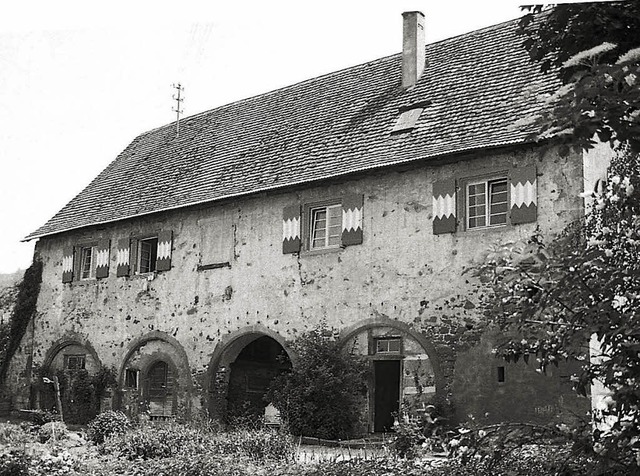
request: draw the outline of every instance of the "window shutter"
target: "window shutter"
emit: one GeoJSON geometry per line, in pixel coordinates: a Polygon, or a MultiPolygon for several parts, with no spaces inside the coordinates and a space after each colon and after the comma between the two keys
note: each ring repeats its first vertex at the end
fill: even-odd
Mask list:
{"type": "Polygon", "coordinates": [[[341,242],[343,246],[347,246],[361,244],[363,241],[362,214],[363,210],[363,194],[352,194],[350,195],[345,195],[342,200],[342,231],[341,242]]]}
{"type": "Polygon", "coordinates": [[[293,206],[288,206],[283,209],[283,235],[282,250],[283,254],[296,253],[300,251],[301,244],[300,223],[300,205],[295,205],[293,206]]]}
{"type": "Polygon", "coordinates": [[[172,231],[162,231],[158,233],[158,245],[157,254],[156,271],[167,271],[171,269],[171,262],[172,240],[172,231]]]}
{"type": "Polygon", "coordinates": [[[63,253],[62,268],[62,282],[65,283],[71,282],[73,280],[74,260],[74,246],[64,247],[63,253]]]}
{"type": "Polygon", "coordinates": [[[131,248],[131,241],[127,238],[123,238],[118,241],[117,254],[117,268],[116,273],[117,277],[129,276],[130,272],[131,248]]]}
{"type": "Polygon", "coordinates": [[[97,246],[96,253],[96,278],[104,278],[108,277],[109,271],[110,247],[110,240],[104,239],[99,241],[97,246]]]}
{"type": "Polygon", "coordinates": [[[527,167],[512,169],[510,173],[510,180],[511,184],[510,191],[510,218],[511,224],[518,224],[535,222],[537,218],[537,188],[536,169],[534,165],[533,167],[527,167]]]}
{"type": "Polygon", "coordinates": [[[456,229],[456,190],[455,179],[451,179],[433,183],[433,234],[453,233],[456,229]]]}

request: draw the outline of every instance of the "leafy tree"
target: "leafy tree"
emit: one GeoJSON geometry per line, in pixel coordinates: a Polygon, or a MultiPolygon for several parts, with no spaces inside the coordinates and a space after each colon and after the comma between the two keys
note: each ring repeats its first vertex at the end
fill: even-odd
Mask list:
{"type": "Polygon", "coordinates": [[[509,244],[487,253],[486,260],[475,269],[491,290],[489,299],[484,303],[486,312],[495,317],[503,328],[519,330],[523,338],[503,344],[495,351],[508,361],[527,360],[535,356],[540,372],[564,359],[574,358],[584,362],[582,373],[573,377],[576,390],[584,395],[595,381],[601,383],[609,394],[594,415],[595,428],[572,429],[569,434],[598,464],[588,469],[593,474],[640,475],[640,219],[640,2],[620,2],[527,7],[530,13],[521,20],[520,31],[525,37],[524,46],[545,73],[558,75],[559,89],[546,98],[547,108],[530,121],[537,126],[536,139],[549,139],[552,144],[562,143],[565,149],[589,150],[599,140],[607,143],[616,151],[605,190],[592,196],[593,204],[585,221],[571,225],[558,237],[533,236],[526,245],[509,244]],[[592,336],[597,341],[600,355],[590,356],[588,344],[592,336]]]}
{"type": "MultiPolygon", "coordinates": [[[[593,436],[595,444],[583,446],[592,448],[613,475],[616,468],[623,468],[621,474],[640,474],[640,312],[640,261],[638,254],[640,247],[640,159],[627,148],[622,148],[613,162],[606,191],[595,197],[595,206],[584,224],[573,224],[560,236],[547,245],[540,235],[533,236],[525,246],[508,245],[486,254],[485,261],[476,270],[492,290],[490,298],[484,303],[486,312],[495,317],[502,327],[519,331],[522,340],[511,341],[498,348],[497,353],[508,361],[527,360],[534,355],[541,371],[566,359],[573,358],[584,362],[582,373],[573,379],[577,391],[585,396],[594,381],[602,382],[611,393],[605,400],[606,405],[594,417],[599,424],[593,436]],[[600,358],[590,362],[588,342],[595,335],[602,346],[600,358]]],[[[580,436],[576,429],[574,437],[580,436]]]]}
{"type": "Polygon", "coordinates": [[[539,62],[542,72],[557,75],[562,85],[555,93],[545,97],[546,106],[538,116],[524,120],[521,124],[533,123],[538,128],[533,136],[537,139],[553,139],[563,142],[565,151],[570,147],[579,150],[593,147],[596,138],[613,146],[619,143],[627,143],[635,151],[640,151],[640,2],[630,0],[621,2],[562,4],[549,9],[540,5],[524,7],[530,12],[520,20],[519,33],[525,37],[523,44],[533,62],[539,62]]]}
{"type": "Polygon", "coordinates": [[[282,417],[293,434],[330,439],[344,439],[353,435],[357,428],[363,401],[366,394],[366,381],[368,366],[364,360],[342,349],[337,339],[337,332],[323,325],[303,334],[291,344],[298,358],[291,371],[278,376],[271,382],[270,389],[265,398],[272,402],[280,410],[282,417]]]}

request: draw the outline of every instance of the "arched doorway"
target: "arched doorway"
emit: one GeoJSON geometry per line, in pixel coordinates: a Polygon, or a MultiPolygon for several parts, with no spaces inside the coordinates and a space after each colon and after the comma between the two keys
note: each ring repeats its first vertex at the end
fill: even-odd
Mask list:
{"type": "Polygon", "coordinates": [[[268,403],[264,398],[274,377],[291,367],[291,363],[287,354],[281,345],[269,336],[262,336],[254,340],[243,348],[235,360],[230,365],[230,373],[227,394],[227,421],[231,423],[249,423],[257,421],[264,415],[264,410],[268,403]]]}
{"type": "Polygon", "coordinates": [[[368,393],[369,432],[383,432],[392,431],[395,418],[418,418],[432,406],[436,407],[441,406],[444,393],[444,379],[439,363],[438,356],[432,343],[405,323],[387,319],[377,318],[361,322],[357,325],[347,329],[341,335],[342,345],[367,358],[371,366],[371,377],[368,393]]]}
{"type": "Polygon", "coordinates": [[[65,421],[74,424],[86,424],[100,412],[102,394],[105,389],[101,387],[97,377],[101,369],[101,363],[96,353],[88,342],[74,339],[60,341],[49,350],[43,364],[43,378],[38,380],[35,384],[36,394],[36,407],[53,412],[57,410],[55,387],[53,383],[57,379],[60,393],[59,395],[65,421]]]}
{"type": "Polygon", "coordinates": [[[253,328],[242,333],[238,333],[219,345],[214,353],[211,365],[210,411],[211,415],[227,423],[254,423],[264,416],[264,410],[268,403],[265,396],[274,377],[291,368],[291,357],[277,335],[272,336],[253,328]]]}
{"type": "Polygon", "coordinates": [[[121,365],[118,379],[120,384],[119,401],[118,407],[125,411],[130,417],[137,417],[140,413],[148,414],[152,420],[163,420],[174,416],[179,406],[187,410],[191,408],[192,377],[186,353],[178,341],[164,332],[154,331],[133,341],[129,345],[121,365]]]}

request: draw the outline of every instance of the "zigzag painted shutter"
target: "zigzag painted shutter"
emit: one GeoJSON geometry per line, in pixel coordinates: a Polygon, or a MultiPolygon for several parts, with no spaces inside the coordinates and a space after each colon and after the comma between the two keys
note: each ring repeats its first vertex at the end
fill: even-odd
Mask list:
{"type": "Polygon", "coordinates": [[[455,178],[434,183],[433,188],[433,234],[453,233],[456,229],[456,189],[455,178]]]}
{"type": "Polygon", "coordinates": [[[301,244],[300,221],[300,205],[295,205],[293,206],[288,206],[283,209],[283,235],[282,250],[283,254],[296,253],[300,251],[301,244]]]}
{"type": "Polygon", "coordinates": [[[109,271],[110,247],[110,240],[104,239],[99,241],[97,246],[96,253],[96,278],[104,278],[108,277],[109,271]]]}
{"type": "Polygon", "coordinates": [[[342,226],[341,245],[346,246],[361,244],[363,241],[362,215],[363,209],[363,194],[352,194],[350,195],[345,195],[342,200],[342,226]]]}
{"type": "Polygon", "coordinates": [[[116,261],[117,261],[117,266],[116,273],[117,277],[129,276],[130,272],[131,244],[130,240],[127,237],[118,241],[116,261]]]}
{"type": "Polygon", "coordinates": [[[62,267],[62,282],[65,283],[71,282],[73,280],[74,260],[74,246],[69,246],[64,248],[63,252],[62,267]]]}
{"type": "Polygon", "coordinates": [[[158,245],[157,252],[156,271],[167,271],[171,269],[172,236],[172,231],[162,231],[158,233],[158,245]]]}
{"type": "Polygon", "coordinates": [[[512,169],[510,172],[510,180],[511,184],[510,191],[510,218],[511,224],[518,224],[535,222],[537,218],[537,189],[536,166],[512,169]]]}

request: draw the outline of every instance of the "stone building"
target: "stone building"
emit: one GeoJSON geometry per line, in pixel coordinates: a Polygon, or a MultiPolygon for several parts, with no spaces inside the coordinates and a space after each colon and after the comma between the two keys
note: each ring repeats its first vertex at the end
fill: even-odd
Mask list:
{"type": "Polygon", "coordinates": [[[36,371],[115,368],[118,383],[103,404],[160,418],[205,408],[218,417],[266,406],[262,398],[272,376],[297,362],[289,344],[293,338],[323,322],[339,330],[346,350],[363,354],[371,362],[372,376],[363,412],[367,432],[388,430],[401,404],[418,412],[431,403],[447,409],[452,419],[548,421],[570,408],[576,411],[589,406],[571,395],[568,369],[561,367],[542,377],[524,363],[508,365],[492,356],[497,335],[480,331],[486,319],[477,308],[479,288],[464,271],[495,245],[524,241],[537,231],[549,237],[585,213],[579,193],[597,171],[592,159],[575,153],[562,157],[551,142],[544,148],[528,140],[529,131],[516,128],[515,121],[540,109],[538,95],[557,87],[552,76],[543,76],[521,48],[515,22],[507,22],[428,45],[424,45],[424,16],[417,12],[404,13],[403,52],[181,119],[179,136],[174,123],[139,135],[105,170],[55,216],[30,236],[45,267],[37,314],[14,360],[9,380],[14,389],[14,406],[42,405],[36,371]]]}

